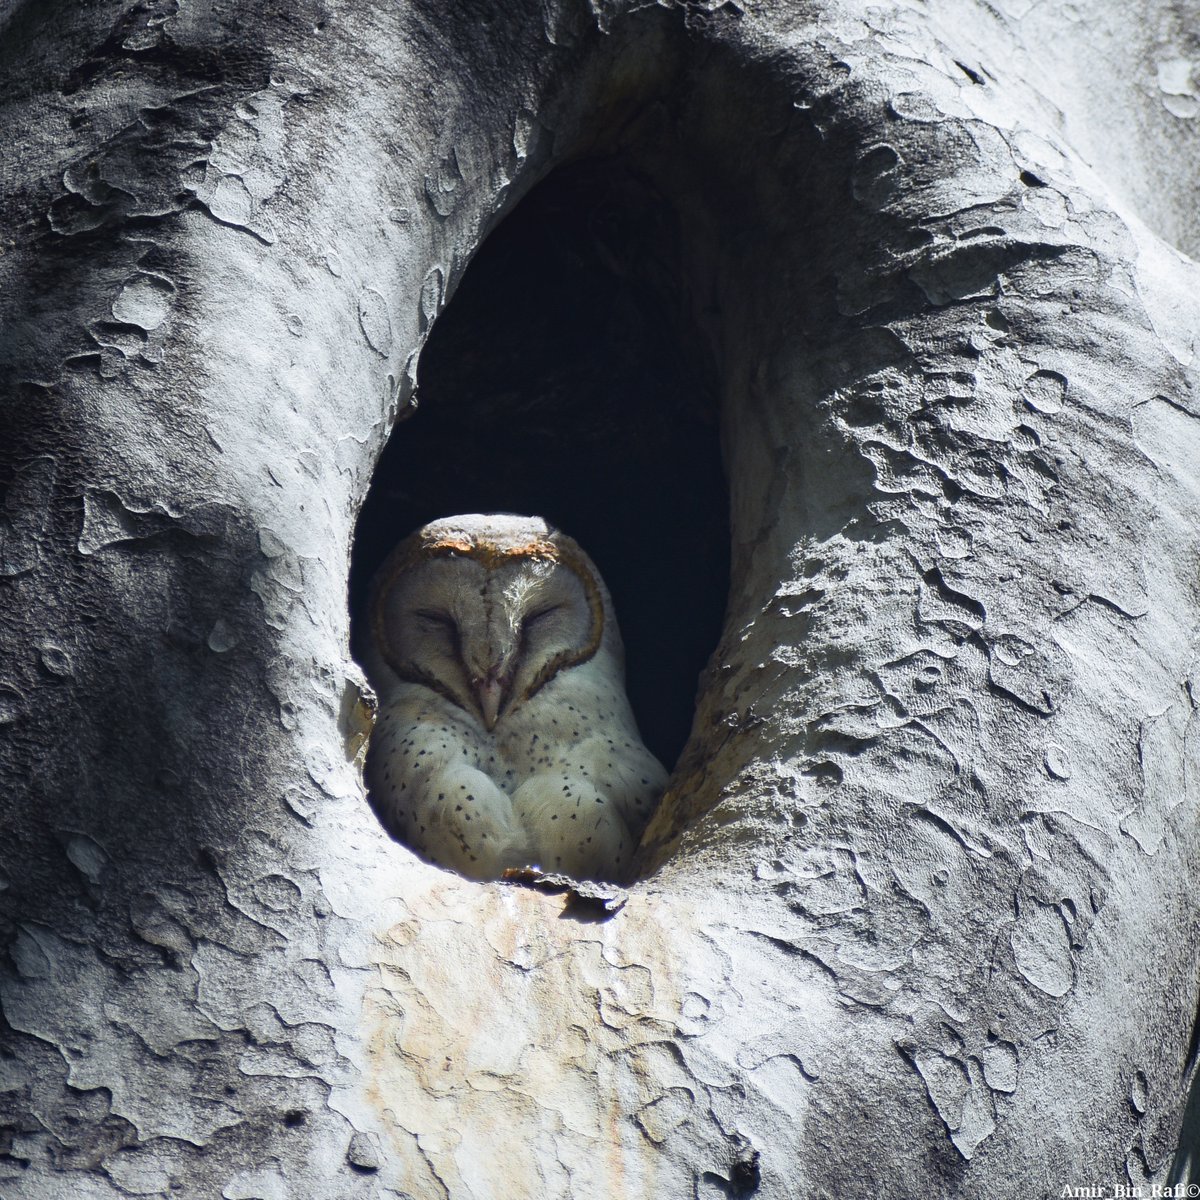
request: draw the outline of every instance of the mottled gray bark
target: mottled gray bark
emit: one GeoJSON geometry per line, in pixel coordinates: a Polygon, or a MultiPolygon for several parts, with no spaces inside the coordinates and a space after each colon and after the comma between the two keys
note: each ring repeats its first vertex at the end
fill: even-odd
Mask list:
{"type": "Polygon", "coordinates": [[[199,1197],[1060,1196],[1065,1188],[1165,1181],[1179,1136],[1197,991],[1196,819],[1200,405],[1194,393],[1196,307],[1195,11],[965,3],[875,7],[859,1],[399,3],[28,2],[2,7],[4,502],[0,526],[0,756],[5,782],[1,1195],[33,1198],[179,1194],[199,1197]],[[615,153],[650,177],[681,215],[692,301],[719,364],[735,555],[727,630],[703,685],[693,739],[643,849],[643,877],[609,921],[562,920],[563,897],[455,879],[388,840],[363,799],[357,761],[366,715],[349,649],[345,586],[355,515],[396,415],[410,402],[419,348],[475,248],[534,181],[573,155],[615,153]]]}

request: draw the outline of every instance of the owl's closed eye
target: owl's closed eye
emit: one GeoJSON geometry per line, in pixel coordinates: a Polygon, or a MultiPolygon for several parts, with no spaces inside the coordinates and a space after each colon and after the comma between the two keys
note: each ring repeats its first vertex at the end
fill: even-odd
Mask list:
{"type": "Polygon", "coordinates": [[[538,518],[477,514],[435,520],[401,542],[371,585],[370,645],[365,664],[380,695],[380,714],[367,759],[367,781],[373,801],[389,829],[428,859],[477,879],[497,879],[506,868],[533,865],[587,879],[621,879],[667,774],[642,743],[624,689],[622,647],[608,591],[591,561],[573,541],[538,518]]]}

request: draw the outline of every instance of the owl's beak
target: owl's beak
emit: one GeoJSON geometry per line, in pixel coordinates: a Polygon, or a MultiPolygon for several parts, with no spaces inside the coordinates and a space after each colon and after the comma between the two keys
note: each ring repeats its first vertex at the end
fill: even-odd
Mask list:
{"type": "Polygon", "coordinates": [[[500,709],[504,696],[504,685],[499,679],[490,676],[476,683],[477,693],[480,705],[480,710],[486,728],[489,732],[493,730],[497,722],[500,709]]]}

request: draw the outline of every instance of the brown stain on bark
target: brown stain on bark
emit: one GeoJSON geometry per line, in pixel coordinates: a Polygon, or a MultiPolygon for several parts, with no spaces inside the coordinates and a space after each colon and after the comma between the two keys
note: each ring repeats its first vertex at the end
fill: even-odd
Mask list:
{"type": "Polygon", "coordinates": [[[368,1049],[367,1097],[391,1143],[387,1152],[403,1174],[415,1132],[429,1166],[453,1197],[523,1198],[533,1195],[658,1195],[663,1149],[646,1138],[634,1116],[665,1092],[635,1048],[660,1042],[673,1029],[686,988],[675,955],[687,942],[684,915],[659,911],[664,901],[637,897],[613,921],[591,924],[561,918],[562,898],[506,886],[479,887],[446,878],[408,901],[416,918],[417,938],[410,923],[376,933],[378,984],[368,991],[364,1019],[368,1049]],[[588,1150],[565,1164],[557,1155],[559,1143],[578,1148],[582,1141],[588,1150]],[[563,1172],[542,1170],[548,1152],[563,1172]]]}

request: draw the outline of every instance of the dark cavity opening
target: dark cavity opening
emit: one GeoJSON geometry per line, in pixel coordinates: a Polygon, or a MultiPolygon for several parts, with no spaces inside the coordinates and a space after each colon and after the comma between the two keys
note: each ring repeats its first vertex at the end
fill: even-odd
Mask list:
{"type": "Polygon", "coordinates": [[[692,321],[679,219],[650,183],[616,160],[562,167],[534,189],[485,241],[432,332],[419,361],[419,409],[397,428],[378,465],[358,526],[350,583],[352,615],[363,613],[370,577],[398,540],[431,519],[455,513],[501,511],[542,516],[577,540],[595,561],[611,591],[626,648],[628,691],[645,743],[670,769],[690,730],[698,676],[720,637],[729,578],[728,500],[720,453],[717,384],[708,348],[692,321]]]}

